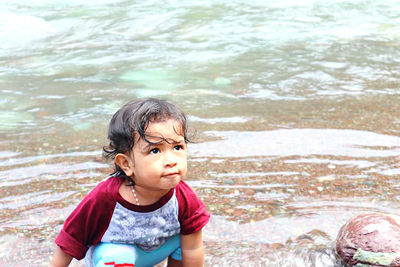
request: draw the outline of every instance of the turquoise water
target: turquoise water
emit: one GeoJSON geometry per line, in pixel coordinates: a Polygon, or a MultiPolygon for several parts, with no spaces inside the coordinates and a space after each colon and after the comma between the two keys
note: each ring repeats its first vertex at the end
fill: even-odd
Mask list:
{"type": "Polygon", "coordinates": [[[151,96],[171,100],[184,109],[197,132],[196,143],[190,145],[188,181],[204,201],[213,217],[204,233],[207,266],[340,266],[333,254],[334,240],[341,225],[353,215],[368,211],[384,211],[398,214],[400,165],[400,58],[400,5],[392,1],[241,1],[86,1],[22,1],[0,1],[0,264],[44,266],[52,252],[53,241],[67,215],[90,189],[110,172],[109,164],[100,157],[109,119],[122,104],[134,98],[151,96]]]}

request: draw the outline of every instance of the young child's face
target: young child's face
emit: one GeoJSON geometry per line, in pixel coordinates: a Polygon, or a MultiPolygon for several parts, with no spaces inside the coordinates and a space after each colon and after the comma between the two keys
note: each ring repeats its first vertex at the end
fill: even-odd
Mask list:
{"type": "Polygon", "coordinates": [[[141,187],[150,190],[168,190],[176,186],[186,174],[187,170],[187,159],[186,144],[183,135],[180,123],[173,119],[170,119],[165,121],[149,123],[146,131],[146,135],[149,141],[158,144],[154,145],[149,143],[138,136],[133,149],[133,155],[132,178],[135,183],[135,187],[141,187]]]}

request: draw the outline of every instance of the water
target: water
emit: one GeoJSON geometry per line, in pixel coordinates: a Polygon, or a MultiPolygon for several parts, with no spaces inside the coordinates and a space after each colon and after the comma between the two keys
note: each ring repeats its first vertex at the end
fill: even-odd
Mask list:
{"type": "Polygon", "coordinates": [[[381,211],[399,215],[400,167],[400,91],[400,35],[399,4],[392,1],[355,0],[351,1],[205,1],[87,1],[4,1],[0,6],[0,265],[27,266],[44,266],[52,254],[53,242],[66,217],[91,188],[111,171],[110,165],[101,158],[101,149],[106,143],[107,124],[112,114],[124,103],[133,98],[152,96],[172,100],[185,110],[197,132],[196,143],[190,145],[188,182],[205,202],[213,217],[204,232],[207,266],[342,266],[334,257],[334,241],[340,227],[351,217],[362,212],[381,211]]]}

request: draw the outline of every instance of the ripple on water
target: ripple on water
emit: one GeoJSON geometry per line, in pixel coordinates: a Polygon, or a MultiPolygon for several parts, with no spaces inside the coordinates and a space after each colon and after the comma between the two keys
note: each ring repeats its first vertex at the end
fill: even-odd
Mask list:
{"type": "MultiPolygon", "coordinates": [[[[86,163],[67,164],[69,163],[50,164],[16,168],[4,171],[0,171],[0,187],[15,185],[20,185],[31,182],[33,180],[40,180],[57,179],[57,180],[69,178],[72,176],[77,177],[78,175],[73,173],[75,171],[84,171],[96,169],[102,169],[107,167],[109,165],[95,162],[84,162],[86,163]]],[[[79,175],[85,175],[90,174],[90,172],[80,173],[79,175]]]]}
{"type": "Polygon", "coordinates": [[[333,166],[330,168],[335,168],[335,166],[339,165],[353,167],[357,167],[358,169],[362,169],[372,167],[376,165],[377,163],[365,160],[340,160],[328,159],[308,158],[300,158],[302,159],[290,160],[285,160],[285,163],[292,164],[299,164],[303,163],[310,164],[325,164],[329,166],[333,166]]]}
{"type": "Polygon", "coordinates": [[[20,153],[11,152],[5,151],[0,151],[0,158],[3,158],[2,154],[4,154],[4,158],[8,158],[6,160],[2,161],[0,161],[0,166],[13,166],[37,161],[53,159],[58,158],[69,158],[67,157],[76,158],[88,156],[94,156],[101,155],[101,151],[87,152],[74,152],[66,153],[54,154],[42,155],[27,157],[14,157],[19,155],[20,153]]]}
{"type": "MultiPolygon", "coordinates": [[[[11,151],[0,151],[0,158],[11,158],[16,156],[20,154],[20,153],[15,152],[11,151]]],[[[1,165],[1,161],[0,163],[1,165]]]]}
{"type": "Polygon", "coordinates": [[[52,202],[57,202],[75,193],[73,192],[66,192],[58,193],[50,191],[42,191],[40,192],[36,192],[28,193],[21,195],[17,196],[13,195],[8,197],[0,198],[0,209],[19,209],[23,207],[38,205],[44,203],[49,204],[52,202]]]}
{"type": "Polygon", "coordinates": [[[194,157],[204,157],[208,156],[219,157],[237,157],[241,158],[245,157],[264,156],[303,156],[318,155],[345,156],[359,158],[400,156],[400,137],[385,135],[367,131],[334,129],[283,129],[279,130],[250,132],[228,131],[210,131],[205,134],[222,139],[191,145],[189,152],[194,157]]]}
{"type": "Polygon", "coordinates": [[[235,117],[231,117],[221,118],[223,117],[215,118],[202,118],[195,116],[188,116],[189,120],[193,122],[202,122],[211,124],[222,123],[244,123],[251,120],[251,118],[247,117],[243,117],[239,116],[235,117]]]}

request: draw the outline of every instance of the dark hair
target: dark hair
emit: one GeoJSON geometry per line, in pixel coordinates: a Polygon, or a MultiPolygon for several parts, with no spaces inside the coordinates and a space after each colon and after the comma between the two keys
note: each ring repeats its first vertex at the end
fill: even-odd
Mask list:
{"type": "MultiPolygon", "coordinates": [[[[187,122],[185,114],[176,106],[168,101],[152,98],[130,101],[120,108],[113,116],[110,122],[108,132],[109,145],[103,147],[103,156],[107,159],[114,159],[117,154],[121,153],[125,154],[131,152],[135,144],[135,137],[139,133],[140,138],[144,139],[146,142],[151,143],[147,138],[145,132],[150,122],[161,122],[170,119],[174,119],[180,123],[184,139],[186,143],[190,142],[188,135],[187,122]]],[[[114,165],[116,169],[114,173],[119,173],[124,176],[127,176],[117,164],[114,165]]]]}

